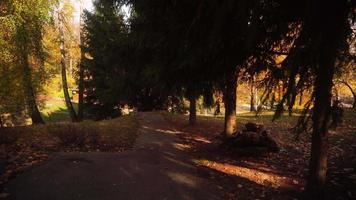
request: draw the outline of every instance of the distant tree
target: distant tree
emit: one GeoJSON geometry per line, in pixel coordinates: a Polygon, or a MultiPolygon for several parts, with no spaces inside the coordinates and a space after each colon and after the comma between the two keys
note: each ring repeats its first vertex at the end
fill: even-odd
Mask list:
{"type": "Polygon", "coordinates": [[[82,54],[87,54],[81,66],[85,72],[84,76],[85,90],[85,102],[86,112],[96,118],[104,118],[108,116],[114,116],[119,115],[118,109],[121,101],[129,102],[129,100],[137,97],[141,91],[136,90],[136,85],[135,81],[140,79],[135,70],[134,65],[130,66],[127,65],[127,60],[133,56],[128,41],[128,28],[124,21],[123,16],[120,11],[120,5],[115,1],[107,1],[99,0],[94,2],[94,9],[93,13],[85,12],[84,37],[84,45],[82,54]]]}
{"type": "Polygon", "coordinates": [[[356,92],[354,88],[352,88],[352,87],[348,82],[344,81],[340,81],[340,83],[344,84],[350,91],[352,95],[354,100],[353,99],[353,103],[352,108],[355,109],[356,109],[356,92]]]}
{"type": "Polygon", "coordinates": [[[84,67],[85,60],[84,41],[84,32],[83,13],[83,0],[80,0],[80,12],[79,16],[80,20],[79,19],[80,27],[80,61],[79,65],[78,82],[78,107],[78,120],[83,120],[84,116],[84,67]]]}
{"type": "MultiPolygon", "coordinates": [[[[51,8],[53,2],[47,1],[30,0],[25,2],[13,0],[15,1],[2,1],[1,6],[2,11],[6,11],[0,20],[2,21],[1,25],[4,29],[0,29],[1,37],[0,41],[6,43],[3,47],[1,52],[4,59],[0,64],[4,66],[5,72],[5,76],[13,79],[5,82],[3,87],[7,87],[16,100],[17,101],[7,102],[11,104],[16,104],[16,111],[23,106],[20,105],[25,105],[29,115],[31,117],[33,124],[44,123],[38,108],[37,97],[46,74],[44,68],[45,51],[42,45],[44,26],[48,21],[51,8]],[[21,89],[17,88],[12,85],[13,81],[20,83],[21,89]],[[24,104],[21,104],[21,99],[23,100],[24,104]]],[[[4,106],[0,106],[4,108],[8,108],[6,101],[4,106]]]]}
{"type": "Polygon", "coordinates": [[[16,47],[17,55],[19,56],[18,60],[18,64],[23,67],[23,85],[24,89],[27,108],[33,124],[43,124],[44,122],[39,111],[37,104],[35,91],[33,87],[32,80],[32,74],[29,61],[29,54],[30,52],[28,44],[29,39],[28,36],[27,27],[25,27],[25,24],[20,24],[17,28],[16,43],[17,41],[16,47]]]}
{"type": "MultiPolygon", "coordinates": [[[[19,74],[22,74],[22,69],[18,67],[15,62],[15,49],[14,38],[16,31],[11,15],[7,15],[0,18],[0,46],[3,48],[0,48],[0,116],[6,114],[10,114],[13,116],[20,115],[25,109],[25,101],[23,89],[22,83],[22,79],[19,78],[19,74]]],[[[3,10],[8,10],[8,3],[7,5],[2,7],[3,10]]]]}
{"type": "MultiPolygon", "coordinates": [[[[335,75],[334,82],[335,86],[340,85],[346,86],[351,93],[353,97],[353,103],[352,108],[356,110],[356,88],[355,88],[353,83],[356,77],[356,65],[355,61],[356,53],[354,48],[349,50],[344,51],[337,61],[337,67],[335,75]]],[[[350,47],[354,47],[353,46],[356,42],[356,33],[352,33],[351,37],[348,42],[349,42],[350,47]]]]}
{"type": "Polygon", "coordinates": [[[60,45],[61,63],[61,67],[62,85],[65,101],[69,115],[72,121],[74,122],[78,121],[77,115],[75,111],[68,91],[67,74],[67,70],[66,61],[67,61],[65,45],[64,24],[66,23],[66,19],[65,17],[66,15],[70,15],[70,11],[66,13],[65,8],[65,2],[59,2],[58,16],[57,21],[58,19],[59,37],[60,45]]]}

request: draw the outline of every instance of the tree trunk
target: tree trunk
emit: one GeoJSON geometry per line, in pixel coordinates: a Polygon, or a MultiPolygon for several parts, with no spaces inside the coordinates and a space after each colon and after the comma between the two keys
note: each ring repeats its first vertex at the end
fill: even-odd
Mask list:
{"type": "Polygon", "coordinates": [[[337,86],[334,87],[335,96],[336,100],[340,100],[339,94],[339,90],[335,87],[337,86]]]}
{"type": "Polygon", "coordinates": [[[334,71],[334,56],[327,52],[329,50],[322,50],[321,57],[325,60],[322,62],[320,62],[315,84],[315,98],[312,121],[313,119],[313,128],[312,143],[311,152],[310,169],[308,183],[307,188],[311,198],[314,199],[324,199],[324,189],[326,177],[327,167],[328,138],[328,124],[330,117],[330,112],[332,92],[332,82],[334,71]]]}
{"type": "Polygon", "coordinates": [[[303,102],[303,90],[301,90],[299,98],[299,106],[301,106],[303,102]]]}
{"type": "Polygon", "coordinates": [[[189,109],[189,125],[194,125],[196,122],[196,98],[194,94],[190,94],[189,97],[190,104],[189,109]]]}
{"type": "Polygon", "coordinates": [[[84,58],[85,60],[83,48],[84,48],[84,40],[83,33],[84,35],[82,28],[83,30],[82,17],[83,1],[81,0],[80,3],[80,44],[81,52],[80,50],[81,57],[79,67],[79,72],[78,95],[79,95],[78,100],[78,120],[83,120],[84,116],[84,58]]]}
{"type": "Polygon", "coordinates": [[[250,110],[251,112],[256,111],[255,100],[254,96],[255,96],[253,92],[251,90],[250,101],[250,110]]]}
{"type": "Polygon", "coordinates": [[[4,126],[2,118],[2,115],[0,115],[0,128],[3,128],[4,126]]]}
{"type": "Polygon", "coordinates": [[[84,70],[82,62],[83,58],[81,58],[81,62],[79,68],[79,77],[78,90],[79,88],[78,95],[79,95],[78,100],[78,120],[83,120],[84,116],[84,70]]]}
{"type": "Polygon", "coordinates": [[[226,75],[226,85],[224,97],[225,102],[225,116],[224,133],[227,138],[232,137],[233,137],[235,132],[236,132],[236,98],[237,92],[236,94],[237,84],[237,71],[235,67],[233,70],[229,70],[226,75]]]}
{"type": "Polygon", "coordinates": [[[251,113],[252,111],[256,111],[257,109],[256,110],[257,102],[257,90],[255,84],[255,77],[253,76],[251,80],[250,87],[251,91],[250,92],[250,109],[251,113]]]}
{"type": "Polygon", "coordinates": [[[288,106],[288,110],[289,116],[292,116],[293,112],[293,108],[295,104],[296,98],[297,95],[295,90],[297,89],[294,88],[290,96],[290,101],[288,106]]]}
{"type": "Polygon", "coordinates": [[[281,85],[279,83],[277,87],[278,93],[277,92],[278,96],[277,100],[279,103],[282,99],[283,95],[283,89],[281,85]]]}
{"type": "Polygon", "coordinates": [[[275,93],[275,87],[272,91],[272,98],[270,104],[270,108],[273,109],[274,109],[275,99],[276,93],[275,95],[276,91],[275,93]]]}
{"type": "Polygon", "coordinates": [[[31,74],[28,64],[27,66],[28,63],[24,65],[24,82],[26,97],[26,101],[29,111],[31,119],[33,124],[44,124],[44,121],[40,113],[38,108],[36,99],[33,88],[31,78],[31,74]]]}
{"type": "Polygon", "coordinates": [[[313,121],[313,129],[311,153],[309,177],[308,176],[307,190],[310,199],[325,199],[325,187],[327,168],[328,138],[328,125],[330,118],[333,78],[335,67],[335,63],[338,52],[339,45],[341,41],[345,40],[344,32],[348,24],[347,18],[348,14],[347,0],[341,0],[339,1],[327,2],[324,7],[320,7],[320,1],[312,1],[310,11],[312,23],[308,25],[314,28],[315,34],[311,41],[313,42],[317,50],[317,54],[313,56],[316,62],[316,80],[314,86],[315,99],[312,119],[313,121]],[[333,16],[330,18],[330,12],[333,12],[333,16]],[[318,16],[322,14],[325,16],[318,16]]]}
{"type": "Polygon", "coordinates": [[[62,69],[61,67],[62,83],[65,101],[71,120],[74,122],[78,121],[77,118],[76,114],[69,95],[67,82],[66,69],[66,65],[65,61],[66,59],[64,38],[63,25],[63,15],[62,17],[59,13],[59,24],[60,42],[61,62],[62,69]]]}
{"type": "Polygon", "coordinates": [[[20,63],[23,67],[23,80],[25,96],[26,100],[26,104],[33,124],[44,124],[44,121],[40,113],[38,108],[35,94],[32,83],[32,77],[28,57],[27,41],[24,41],[24,44],[21,44],[20,51],[21,58],[18,59],[20,59],[20,63]]]}
{"type": "Polygon", "coordinates": [[[351,86],[351,85],[344,81],[342,81],[340,82],[347,86],[350,90],[352,94],[354,99],[353,103],[353,107],[351,108],[356,109],[356,93],[351,86]]]}

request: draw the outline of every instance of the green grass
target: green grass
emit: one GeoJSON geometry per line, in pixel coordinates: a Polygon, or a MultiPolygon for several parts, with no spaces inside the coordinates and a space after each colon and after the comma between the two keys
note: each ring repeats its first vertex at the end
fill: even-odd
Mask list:
{"type": "MultiPolygon", "coordinates": [[[[44,108],[40,110],[45,121],[46,122],[57,122],[70,121],[70,117],[66,106],[64,101],[60,100],[50,100],[46,101],[44,108]]],[[[76,104],[78,103],[72,103],[74,107],[75,110],[77,110],[78,105],[76,104]]]]}

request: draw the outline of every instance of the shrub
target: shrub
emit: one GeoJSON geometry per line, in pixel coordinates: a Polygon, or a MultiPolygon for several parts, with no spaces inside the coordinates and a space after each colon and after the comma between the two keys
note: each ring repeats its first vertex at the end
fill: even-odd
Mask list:
{"type": "Polygon", "coordinates": [[[100,136],[98,131],[97,128],[90,126],[86,124],[75,124],[65,123],[61,123],[59,124],[52,124],[48,126],[48,130],[49,134],[53,135],[58,138],[61,144],[66,147],[83,147],[84,145],[95,146],[99,145],[100,141],[100,136]]]}
{"type": "Polygon", "coordinates": [[[62,145],[67,146],[83,146],[85,143],[86,137],[86,133],[80,128],[76,125],[72,124],[63,123],[61,124],[52,124],[48,126],[48,132],[53,135],[57,137],[60,141],[62,145]]]}
{"type": "Polygon", "coordinates": [[[95,147],[99,145],[100,143],[100,136],[99,132],[96,128],[92,127],[88,127],[84,128],[86,133],[87,141],[87,143],[95,147]]]}

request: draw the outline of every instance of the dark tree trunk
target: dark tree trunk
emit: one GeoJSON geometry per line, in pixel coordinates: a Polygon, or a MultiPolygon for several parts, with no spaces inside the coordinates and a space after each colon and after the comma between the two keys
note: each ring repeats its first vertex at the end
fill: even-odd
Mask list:
{"type": "Polygon", "coordinates": [[[257,103],[257,93],[256,88],[254,75],[251,80],[250,87],[250,111],[254,111],[258,110],[256,109],[257,103]]]}
{"type": "Polygon", "coordinates": [[[24,82],[25,86],[26,100],[30,115],[33,124],[44,124],[44,121],[40,113],[38,108],[36,99],[33,88],[31,78],[31,73],[28,65],[25,64],[24,69],[25,73],[24,74],[24,82]]]}
{"type": "Polygon", "coordinates": [[[285,86],[287,95],[288,93],[287,100],[288,112],[289,116],[292,116],[292,113],[295,102],[296,90],[295,81],[295,77],[297,73],[297,67],[295,67],[291,70],[290,75],[290,77],[286,87],[285,86]]]}
{"type": "Polygon", "coordinates": [[[255,100],[254,94],[251,90],[250,103],[250,110],[251,112],[256,111],[255,100]]]}
{"type": "Polygon", "coordinates": [[[301,90],[299,98],[299,106],[301,106],[303,102],[303,90],[301,90]]]}
{"type": "Polygon", "coordinates": [[[322,50],[320,58],[322,56],[324,60],[320,63],[316,79],[314,93],[315,91],[315,98],[312,121],[313,119],[313,129],[312,142],[311,155],[309,176],[307,188],[310,195],[312,199],[324,199],[324,189],[326,177],[327,167],[328,138],[328,124],[330,117],[330,112],[332,92],[332,82],[334,71],[334,65],[335,57],[334,53],[326,52],[331,50],[328,47],[328,50],[322,50]]]}
{"type": "Polygon", "coordinates": [[[44,124],[44,121],[42,117],[38,108],[35,94],[32,83],[32,77],[28,57],[27,41],[24,41],[24,44],[21,44],[20,51],[21,59],[20,57],[20,62],[23,67],[23,79],[24,89],[26,100],[26,104],[33,124],[44,124]]]}
{"type": "Polygon", "coordinates": [[[189,109],[189,125],[194,125],[196,122],[196,96],[194,94],[190,94],[189,97],[190,104],[189,109]]]}
{"type": "Polygon", "coordinates": [[[84,62],[85,58],[83,49],[84,47],[84,38],[83,34],[84,34],[83,30],[82,15],[83,3],[84,2],[80,1],[80,44],[81,52],[80,50],[81,55],[79,67],[79,73],[78,90],[79,88],[78,95],[78,116],[77,116],[79,121],[82,121],[84,117],[84,62]]]}
{"type": "Polygon", "coordinates": [[[79,121],[83,120],[84,116],[84,70],[82,62],[83,58],[81,58],[81,62],[79,68],[79,77],[78,90],[79,88],[78,95],[79,95],[78,100],[78,119],[79,121]]]}
{"type": "Polygon", "coordinates": [[[270,108],[273,109],[274,109],[275,99],[275,89],[273,89],[272,92],[272,98],[270,104],[270,108]]]}
{"type": "Polygon", "coordinates": [[[237,84],[237,72],[235,67],[234,69],[227,72],[226,77],[226,84],[224,94],[225,112],[225,116],[224,133],[226,137],[233,137],[235,132],[236,132],[236,98],[237,92],[236,94],[237,84]]]}
{"type": "Polygon", "coordinates": [[[320,7],[320,3],[324,2],[313,0],[310,9],[312,23],[308,25],[314,30],[312,41],[316,48],[317,54],[312,56],[315,58],[316,78],[314,90],[315,97],[312,121],[313,119],[313,129],[311,153],[309,177],[308,176],[307,190],[310,199],[325,199],[325,187],[327,168],[328,138],[328,125],[330,118],[333,78],[335,67],[335,63],[340,42],[346,39],[345,34],[345,29],[348,24],[347,18],[348,14],[347,0],[327,2],[324,7],[320,7]],[[330,16],[330,12],[332,12],[333,16],[330,16]]]}
{"type": "Polygon", "coordinates": [[[335,86],[334,88],[334,92],[336,100],[339,100],[340,99],[339,95],[339,91],[335,86]]]}
{"type": "Polygon", "coordinates": [[[3,128],[4,126],[2,118],[2,115],[0,115],[0,128],[3,128]]]}
{"type": "Polygon", "coordinates": [[[283,94],[283,89],[281,85],[278,85],[277,89],[278,91],[278,102],[282,100],[283,94]]]}
{"type": "Polygon", "coordinates": [[[60,42],[61,62],[62,69],[61,67],[62,83],[65,101],[71,120],[74,122],[78,121],[77,118],[76,114],[69,95],[67,81],[66,70],[66,66],[65,59],[66,61],[65,46],[64,40],[63,23],[63,15],[62,17],[59,13],[59,24],[60,42]]]}
{"type": "Polygon", "coordinates": [[[288,106],[288,110],[289,116],[292,116],[293,112],[293,108],[295,104],[296,99],[296,95],[297,95],[294,87],[294,92],[293,90],[290,98],[290,101],[288,106]]]}

